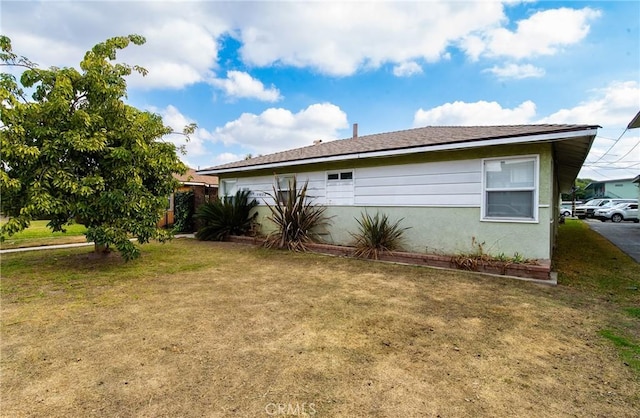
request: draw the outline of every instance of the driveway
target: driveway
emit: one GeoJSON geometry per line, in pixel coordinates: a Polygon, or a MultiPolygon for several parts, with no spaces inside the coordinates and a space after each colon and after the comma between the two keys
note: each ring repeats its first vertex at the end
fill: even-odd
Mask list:
{"type": "Polygon", "coordinates": [[[624,252],[633,258],[636,262],[640,263],[640,223],[626,222],[617,223],[609,222],[602,222],[598,220],[592,220],[590,219],[586,221],[590,228],[605,237],[624,252]]]}

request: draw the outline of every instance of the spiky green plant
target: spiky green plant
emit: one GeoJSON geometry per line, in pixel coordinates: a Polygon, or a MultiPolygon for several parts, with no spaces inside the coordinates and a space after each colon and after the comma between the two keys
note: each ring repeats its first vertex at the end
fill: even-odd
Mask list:
{"type": "Polygon", "coordinates": [[[356,220],[359,226],[358,233],[350,233],[354,239],[355,256],[367,258],[378,259],[381,253],[388,251],[400,250],[402,247],[402,236],[409,227],[400,227],[400,224],[404,217],[394,223],[390,222],[386,214],[376,213],[373,217],[366,212],[361,214],[361,218],[356,220]]]}
{"type": "Polygon", "coordinates": [[[250,191],[246,190],[238,190],[234,196],[229,196],[203,204],[197,210],[195,217],[201,221],[203,225],[196,233],[196,238],[203,240],[212,240],[221,241],[226,239],[230,235],[244,235],[251,230],[256,217],[257,217],[257,212],[252,215],[249,213],[258,203],[255,199],[249,200],[250,191]]]}
{"type": "Polygon", "coordinates": [[[306,244],[316,241],[317,235],[313,230],[328,223],[328,219],[324,214],[326,207],[315,205],[307,194],[308,181],[298,190],[295,177],[288,184],[288,192],[280,198],[274,185],[272,194],[266,193],[276,203],[272,205],[265,201],[272,214],[267,218],[276,224],[277,229],[266,238],[265,245],[269,248],[286,248],[293,251],[307,251],[306,244]]]}

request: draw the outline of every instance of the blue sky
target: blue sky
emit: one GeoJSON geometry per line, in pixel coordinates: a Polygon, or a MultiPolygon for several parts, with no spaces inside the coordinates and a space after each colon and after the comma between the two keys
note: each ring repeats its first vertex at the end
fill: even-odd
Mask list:
{"type": "MultiPolygon", "coordinates": [[[[200,127],[186,146],[185,162],[198,169],[240,159],[249,154],[264,154],[311,144],[315,139],[330,140],[350,137],[353,123],[358,123],[361,135],[432,125],[479,125],[537,123],[581,123],[602,125],[581,176],[602,179],[633,177],[640,174],[640,129],[624,132],[628,122],[640,109],[640,1],[579,2],[489,1],[463,2],[272,2],[169,2],[149,1],[17,2],[1,1],[1,32],[12,39],[14,51],[44,66],[77,66],[85,51],[108,37],[137,33],[147,37],[146,45],[128,47],[118,58],[126,63],[142,65],[150,71],[148,77],[129,77],[129,103],[158,113],[176,130],[193,121],[200,127]]],[[[182,144],[180,135],[167,139],[182,144]]]]}

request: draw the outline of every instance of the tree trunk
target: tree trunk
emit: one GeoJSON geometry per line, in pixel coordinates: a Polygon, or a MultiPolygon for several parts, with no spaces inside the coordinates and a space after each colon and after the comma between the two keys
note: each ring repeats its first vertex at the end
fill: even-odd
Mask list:
{"type": "Polygon", "coordinates": [[[106,254],[110,253],[110,249],[108,245],[94,243],[94,250],[96,254],[106,254]]]}

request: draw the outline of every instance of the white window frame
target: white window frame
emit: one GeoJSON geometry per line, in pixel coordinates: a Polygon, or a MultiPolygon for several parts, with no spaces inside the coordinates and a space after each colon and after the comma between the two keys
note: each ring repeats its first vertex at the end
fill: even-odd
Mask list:
{"type": "Polygon", "coordinates": [[[286,174],[275,174],[275,183],[276,195],[275,197],[279,202],[284,203],[283,195],[282,192],[289,192],[289,183],[296,178],[295,173],[288,173],[286,174]],[[281,179],[286,179],[286,188],[281,188],[281,179]]]}
{"type": "Polygon", "coordinates": [[[235,185],[236,191],[238,186],[238,182],[236,178],[231,178],[227,179],[221,179],[220,182],[219,193],[219,197],[224,197],[231,196],[235,195],[235,193],[231,194],[228,194],[227,191],[229,188],[228,186],[232,184],[235,185]]]}
{"type": "Polygon", "coordinates": [[[481,217],[481,221],[490,222],[528,223],[539,223],[539,174],[540,168],[539,159],[539,155],[523,155],[482,159],[482,182],[481,217]],[[528,160],[534,162],[534,178],[532,187],[519,187],[487,188],[486,171],[487,163],[492,162],[508,161],[509,160],[528,160]],[[487,206],[487,194],[496,191],[494,192],[507,191],[533,191],[532,206],[533,218],[509,217],[494,217],[486,216],[487,206]]]}
{"type": "Polygon", "coordinates": [[[355,174],[353,169],[346,169],[344,170],[336,170],[326,171],[326,177],[325,175],[326,182],[343,181],[349,181],[353,182],[354,178],[355,178],[355,174]],[[343,179],[341,175],[351,173],[351,178],[347,179],[343,179]],[[335,179],[329,179],[329,175],[334,175],[337,174],[339,178],[335,179]]]}

